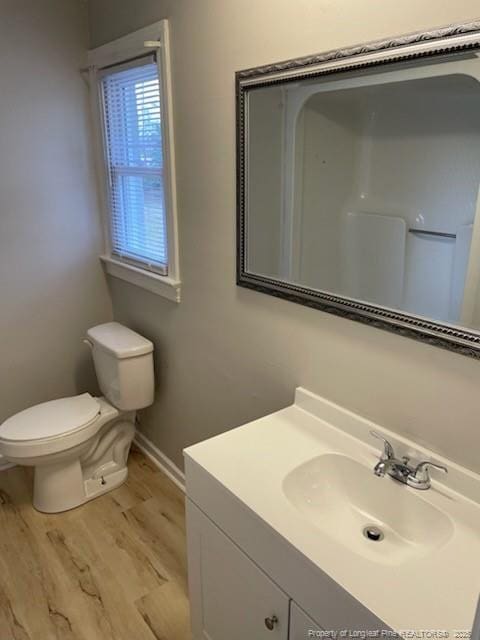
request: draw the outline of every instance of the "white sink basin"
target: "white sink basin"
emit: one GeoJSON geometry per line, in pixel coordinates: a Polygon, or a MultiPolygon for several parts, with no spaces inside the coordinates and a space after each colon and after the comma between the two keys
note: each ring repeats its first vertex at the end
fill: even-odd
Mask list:
{"type": "Polygon", "coordinates": [[[371,469],[349,457],[338,454],[324,454],[316,457],[295,468],[286,477],[283,483],[283,490],[288,499],[303,515],[310,522],[324,534],[339,542],[349,550],[375,561],[387,564],[399,564],[416,556],[424,556],[447,542],[453,534],[454,529],[450,518],[440,510],[423,500],[418,491],[407,487],[388,477],[377,478],[371,469]],[[383,538],[377,541],[369,539],[363,532],[370,525],[382,530],[383,538]]]}

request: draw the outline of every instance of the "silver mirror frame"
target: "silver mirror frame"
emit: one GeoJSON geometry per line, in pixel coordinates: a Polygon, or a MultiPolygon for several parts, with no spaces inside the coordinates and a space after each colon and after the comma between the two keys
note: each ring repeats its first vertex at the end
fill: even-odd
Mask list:
{"type": "Polygon", "coordinates": [[[403,61],[430,57],[463,51],[480,49],[480,20],[461,24],[456,24],[424,32],[415,33],[277,63],[243,70],[236,73],[237,197],[237,285],[278,297],[418,340],[475,358],[480,359],[480,333],[459,327],[388,309],[376,305],[356,301],[324,291],[309,289],[302,286],[252,273],[247,270],[247,235],[248,202],[246,196],[248,173],[248,111],[247,98],[249,90],[284,83],[290,80],[301,80],[376,66],[393,64],[403,61]]]}

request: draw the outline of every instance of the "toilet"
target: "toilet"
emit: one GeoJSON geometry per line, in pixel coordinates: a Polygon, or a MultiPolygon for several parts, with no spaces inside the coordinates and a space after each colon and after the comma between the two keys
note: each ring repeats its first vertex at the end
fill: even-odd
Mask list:
{"type": "Polygon", "coordinates": [[[94,397],[87,393],[43,403],[24,410],[6,420],[0,427],[0,454],[7,462],[34,467],[33,507],[42,512],[54,513],[72,509],[117,487],[125,481],[128,474],[127,459],[135,431],[135,412],[152,404],[154,398],[153,343],[116,321],[89,328],[85,341],[91,348],[98,381],[103,397],[94,397]]]}

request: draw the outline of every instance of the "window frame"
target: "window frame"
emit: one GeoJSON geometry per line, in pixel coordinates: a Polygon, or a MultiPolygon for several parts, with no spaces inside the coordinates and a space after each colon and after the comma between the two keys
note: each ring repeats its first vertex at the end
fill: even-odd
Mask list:
{"type": "Polygon", "coordinates": [[[90,84],[93,89],[91,95],[96,152],[104,235],[104,252],[100,257],[107,274],[156,293],[176,302],[180,302],[180,277],[178,239],[173,116],[171,66],[168,20],[163,20],[89,51],[88,56],[90,84]],[[164,165],[163,169],[167,235],[168,275],[163,275],[123,259],[112,253],[111,228],[110,189],[107,148],[104,123],[102,79],[106,67],[118,65],[153,53],[156,53],[160,84],[160,105],[162,117],[162,136],[164,165]]]}

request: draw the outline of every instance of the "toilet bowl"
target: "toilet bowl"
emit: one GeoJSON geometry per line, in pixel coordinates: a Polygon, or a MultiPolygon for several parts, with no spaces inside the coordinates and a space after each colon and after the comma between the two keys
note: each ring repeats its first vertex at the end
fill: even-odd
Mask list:
{"type": "Polygon", "coordinates": [[[19,465],[34,467],[34,482],[33,505],[37,510],[48,513],[60,512],[76,507],[117,487],[126,480],[128,472],[127,461],[131,443],[135,433],[135,411],[153,403],[153,344],[140,335],[117,323],[109,323],[89,329],[87,340],[91,347],[99,384],[105,397],[94,398],[88,393],[43,403],[27,409],[7,419],[0,427],[0,454],[5,461],[19,465]]]}

